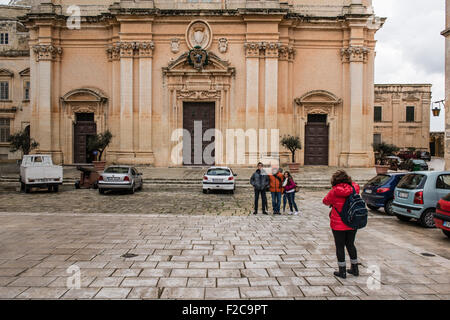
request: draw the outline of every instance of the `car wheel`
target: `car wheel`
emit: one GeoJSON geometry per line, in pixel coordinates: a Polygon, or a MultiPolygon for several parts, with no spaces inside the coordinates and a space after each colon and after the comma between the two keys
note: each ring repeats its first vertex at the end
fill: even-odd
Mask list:
{"type": "Polygon", "coordinates": [[[80,189],[80,181],[76,181],[75,183],[75,187],[76,189],[80,189]]]}
{"type": "Polygon", "coordinates": [[[47,187],[48,191],[48,192],[52,192],[53,190],[53,186],[49,186],[47,187]]]}
{"type": "Polygon", "coordinates": [[[407,222],[411,220],[412,218],[400,215],[396,215],[397,218],[402,221],[407,222]]]}
{"type": "Polygon", "coordinates": [[[25,193],[30,193],[31,191],[31,187],[30,187],[26,185],[25,186],[25,193]]]}
{"type": "Polygon", "coordinates": [[[376,211],[379,210],[379,207],[374,206],[369,204],[367,204],[367,207],[372,210],[376,211]]]}
{"type": "Polygon", "coordinates": [[[387,201],[384,207],[385,211],[385,213],[389,215],[393,215],[394,214],[392,206],[393,202],[393,200],[392,199],[387,201]]]}
{"type": "Polygon", "coordinates": [[[21,192],[25,191],[25,185],[22,181],[21,183],[20,190],[21,192]]]}
{"type": "Polygon", "coordinates": [[[99,190],[99,194],[102,194],[102,196],[105,192],[105,190],[100,188],[97,190],[99,190]]]}
{"type": "Polygon", "coordinates": [[[135,192],[135,185],[133,184],[130,190],[130,194],[134,194],[135,192]]]}
{"type": "Polygon", "coordinates": [[[230,190],[231,195],[232,194],[236,193],[235,192],[234,188],[233,190],[230,190]]]}
{"type": "Polygon", "coordinates": [[[446,230],[442,230],[445,235],[450,238],[450,231],[446,230]]]}
{"type": "Polygon", "coordinates": [[[435,224],[434,217],[435,210],[431,209],[427,209],[422,215],[419,221],[422,226],[428,228],[435,228],[435,224]]]}
{"type": "Polygon", "coordinates": [[[204,189],[202,190],[204,194],[207,194],[207,192],[208,194],[207,189],[204,189]]]}
{"type": "Polygon", "coordinates": [[[57,185],[53,186],[53,191],[56,193],[58,193],[59,189],[59,187],[60,186],[57,185]]]}

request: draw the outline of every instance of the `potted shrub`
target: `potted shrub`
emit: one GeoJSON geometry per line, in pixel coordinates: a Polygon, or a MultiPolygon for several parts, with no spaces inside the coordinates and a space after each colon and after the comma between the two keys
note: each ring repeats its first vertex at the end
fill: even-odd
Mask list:
{"type": "Polygon", "coordinates": [[[10,144],[10,151],[13,152],[21,151],[23,156],[24,155],[28,155],[32,150],[36,149],[39,145],[39,143],[32,138],[30,136],[30,132],[29,127],[28,127],[23,130],[14,134],[9,137],[8,141],[10,144]]]}
{"type": "Polygon", "coordinates": [[[302,147],[301,144],[300,138],[297,136],[294,136],[288,135],[281,138],[281,145],[290,151],[292,156],[292,163],[288,163],[289,169],[291,172],[296,173],[294,172],[299,172],[300,164],[295,162],[295,154],[297,150],[301,150],[302,147]]]}
{"type": "Polygon", "coordinates": [[[373,144],[374,153],[375,151],[376,155],[376,160],[375,167],[377,174],[383,174],[387,173],[390,167],[390,163],[386,157],[393,155],[395,151],[396,152],[399,151],[399,148],[393,144],[389,144],[382,142],[383,143],[373,144]]]}
{"type": "Polygon", "coordinates": [[[87,148],[89,152],[94,154],[97,160],[93,161],[94,167],[96,171],[103,171],[106,165],[106,161],[102,161],[102,157],[105,150],[112,140],[112,133],[108,130],[103,133],[91,136],[88,139],[87,148]]]}

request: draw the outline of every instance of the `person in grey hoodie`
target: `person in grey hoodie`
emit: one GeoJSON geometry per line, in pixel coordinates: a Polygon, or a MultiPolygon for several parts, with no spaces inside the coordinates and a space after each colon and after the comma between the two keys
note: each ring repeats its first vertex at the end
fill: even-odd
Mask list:
{"type": "Polygon", "coordinates": [[[254,189],[254,215],[258,214],[258,205],[259,195],[261,195],[262,207],[263,214],[267,215],[267,204],[266,189],[269,185],[269,179],[268,175],[263,168],[263,165],[260,161],[256,170],[251,177],[250,182],[254,189]]]}

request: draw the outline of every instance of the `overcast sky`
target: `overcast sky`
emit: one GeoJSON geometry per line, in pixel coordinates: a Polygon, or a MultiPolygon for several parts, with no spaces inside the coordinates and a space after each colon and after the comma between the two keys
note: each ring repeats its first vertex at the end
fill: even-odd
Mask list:
{"type": "MultiPolygon", "coordinates": [[[[373,0],[376,15],[389,18],[384,26],[377,34],[377,53],[375,69],[375,83],[431,83],[433,87],[432,101],[444,100],[444,50],[445,42],[440,33],[445,28],[445,0],[373,0]]],[[[439,119],[431,116],[431,131],[444,131],[444,111],[439,119]]],[[[0,0],[0,4],[7,4],[10,0],[0,0]]]]}
{"type": "MultiPolygon", "coordinates": [[[[445,0],[373,0],[374,8],[377,15],[388,18],[384,26],[377,34],[377,52],[375,70],[375,83],[431,83],[433,92],[432,102],[445,99],[445,76],[444,72],[445,60],[445,38],[439,34],[445,27],[445,0]]],[[[444,112],[441,112],[441,117],[437,118],[431,117],[431,131],[444,131],[444,112]]]]}

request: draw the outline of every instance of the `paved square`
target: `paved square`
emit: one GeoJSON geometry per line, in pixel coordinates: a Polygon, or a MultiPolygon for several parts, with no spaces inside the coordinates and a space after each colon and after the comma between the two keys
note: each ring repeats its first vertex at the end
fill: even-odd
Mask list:
{"type": "Polygon", "coordinates": [[[172,196],[163,189],[154,195],[150,189],[139,194],[102,197],[94,190],[80,190],[81,194],[64,190],[59,195],[40,193],[26,195],[12,192],[0,194],[1,207],[5,212],[0,214],[0,298],[7,299],[278,299],[450,299],[450,242],[439,230],[422,228],[413,222],[405,223],[379,212],[370,212],[368,228],[358,232],[356,244],[361,263],[361,276],[357,278],[349,275],[346,280],[335,278],[332,274],[336,267],[335,249],[329,225],[328,208],[320,204],[325,191],[302,191],[298,203],[302,213],[298,216],[252,216],[237,205],[251,200],[247,189],[239,190],[236,195],[204,195],[195,190],[185,190],[177,205],[188,207],[186,214],[151,214],[172,196]],[[191,215],[190,202],[182,201],[191,197],[199,204],[220,199],[231,209],[214,213],[213,204],[191,215]],[[66,286],[76,283],[76,270],[80,271],[80,290],[66,286]],[[88,201],[94,201],[93,209],[83,211],[88,201]],[[127,259],[121,256],[127,253],[135,254],[127,259]],[[96,211],[113,213],[95,213],[94,209],[110,209],[96,211]],[[433,253],[431,258],[422,253],[433,253]],[[64,206],[65,210],[54,211],[64,206]],[[148,206],[155,201],[155,207],[148,206]]]}

